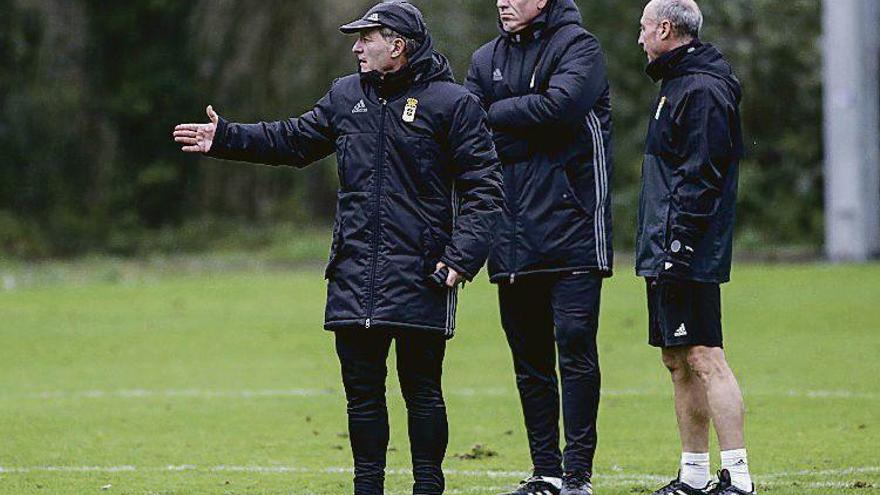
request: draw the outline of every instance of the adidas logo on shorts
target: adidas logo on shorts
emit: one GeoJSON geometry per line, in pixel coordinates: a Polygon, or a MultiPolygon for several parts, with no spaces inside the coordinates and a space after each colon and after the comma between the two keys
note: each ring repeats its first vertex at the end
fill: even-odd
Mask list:
{"type": "Polygon", "coordinates": [[[685,324],[683,322],[680,327],[675,331],[674,336],[675,337],[684,337],[688,335],[685,324]]]}

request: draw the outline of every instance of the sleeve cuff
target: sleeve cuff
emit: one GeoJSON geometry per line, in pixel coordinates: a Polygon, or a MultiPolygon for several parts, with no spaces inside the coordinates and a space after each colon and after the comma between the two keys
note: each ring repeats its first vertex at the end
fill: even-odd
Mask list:
{"type": "Polygon", "coordinates": [[[220,116],[219,118],[211,148],[207,153],[204,153],[205,156],[212,157],[217,157],[225,144],[228,127],[228,121],[220,116]]]}
{"type": "Polygon", "coordinates": [[[461,265],[450,260],[448,257],[445,256],[440,259],[440,261],[453,269],[462,276],[469,282],[474,279],[474,274],[470,273],[468,270],[464,269],[461,265]]]}

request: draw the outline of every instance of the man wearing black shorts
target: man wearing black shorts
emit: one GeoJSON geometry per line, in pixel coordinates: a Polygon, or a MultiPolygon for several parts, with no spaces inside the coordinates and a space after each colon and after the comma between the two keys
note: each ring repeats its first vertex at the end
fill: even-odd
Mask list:
{"type": "Polygon", "coordinates": [[[722,337],[720,284],[729,281],[739,161],[743,150],[740,113],[741,88],[729,64],[715,47],[701,42],[698,36],[704,18],[695,0],[651,0],[642,16],[639,42],[649,58],[648,73],[655,82],[661,82],[660,94],[651,108],[642,178],[637,249],[637,273],[647,280],[650,344],[662,349],[663,362],[670,371],[675,391],[675,406],[682,446],[681,467],[678,478],[654,493],[661,495],[695,495],[699,494],[742,495],[755,493],[748,468],[743,429],[744,407],[738,383],[726,361],[722,337]],[[710,484],[709,423],[713,422],[721,449],[721,469],[716,484],[710,484]]]}

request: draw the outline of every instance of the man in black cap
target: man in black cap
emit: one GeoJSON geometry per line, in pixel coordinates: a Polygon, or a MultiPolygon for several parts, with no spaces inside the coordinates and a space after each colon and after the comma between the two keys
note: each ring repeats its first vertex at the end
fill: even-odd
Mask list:
{"type": "Polygon", "coordinates": [[[354,489],[355,495],[382,495],[389,433],[385,395],[386,363],[391,343],[395,342],[399,381],[407,405],[415,495],[441,495],[445,484],[441,467],[447,444],[447,418],[441,387],[442,363],[447,342],[454,334],[458,283],[475,277],[489,254],[492,230],[501,208],[500,168],[483,109],[477,99],[454,81],[446,58],[436,52],[420,12],[406,1],[377,4],[362,18],[340,28],[345,33],[359,34],[353,48],[359,64],[359,73],[338,79],[313,109],[298,118],[250,125],[227,122],[208,107],[211,123],[179,125],[173,134],[185,152],[203,153],[216,158],[302,167],[336,152],[340,186],[331,253],[325,276],[329,284],[324,328],[334,331],[348,405],[349,431],[355,466],[354,489]]]}

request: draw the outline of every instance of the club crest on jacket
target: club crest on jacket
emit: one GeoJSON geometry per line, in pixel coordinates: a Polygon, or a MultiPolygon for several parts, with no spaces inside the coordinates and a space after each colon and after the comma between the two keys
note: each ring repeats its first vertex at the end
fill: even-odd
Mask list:
{"type": "Polygon", "coordinates": [[[408,98],[402,117],[403,121],[410,123],[414,122],[416,115],[418,104],[418,100],[414,98],[408,98]]]}

